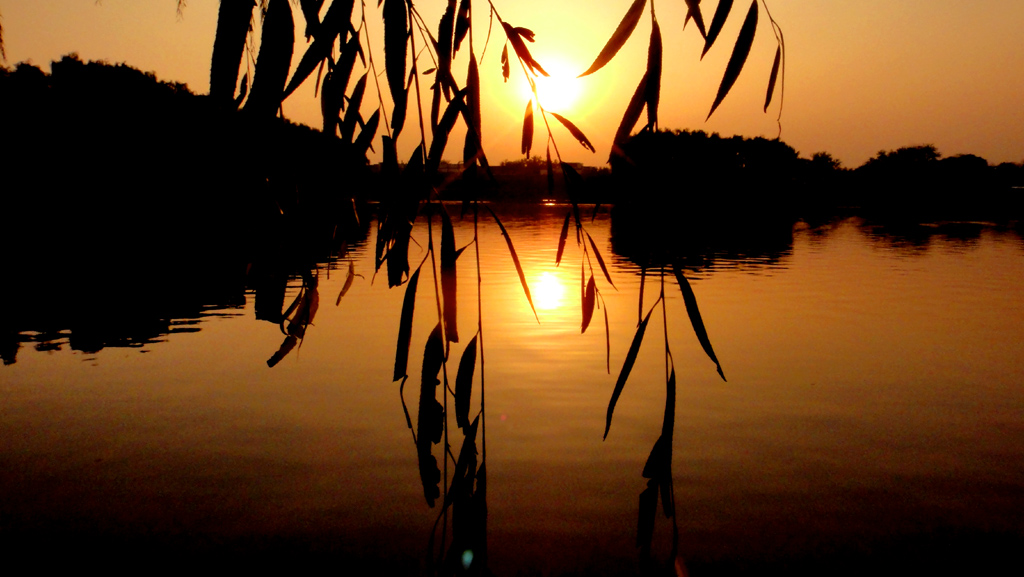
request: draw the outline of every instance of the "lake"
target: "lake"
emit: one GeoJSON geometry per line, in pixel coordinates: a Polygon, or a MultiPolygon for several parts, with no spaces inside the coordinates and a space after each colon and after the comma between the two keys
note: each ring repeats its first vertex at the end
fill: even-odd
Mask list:
{"type": "MultiPolygon", "coordinates": [[[[712,346],[728,381],[723,381],[695,335],[674,273],[656,264],[646,270],[642,305],[640,269],[605,212],[582,220],[615,285],[608,284],[589,242],[579,246],[571,229],[561,265],[554,265],[566,207],[494,207],[512,239],[537,309],[533,315],[500,229],[485,212],[474,244],[473,218],[448,205],[458,249],[458,343],[452,343],[446,370],[453,391],[460,360],[478,325],[476,253],[479,249],[483,349],[477,360],[468,418],[483,414],[476,438],[476,464],[485,464],[486,532],[452,561],[477,570],[481,558],[495,575],[637,574],[641,565],[637,539],[640,495],[649,485],[642,473],[664,424],[668,346],[676,382],[669,485],[675,521],[657,505],[649,555],[669,568],[676,531],[679,558],[692,574],[752,573],[775,568],[800,573],[893,572],[928,568],[937,573],[1019,567],[1024,534],[1024,243],[1018,233],[987,223],[932,223],[899,230],[853,218],[798,224],[767,240],[706,247],[682,260],[712,346]],[[604,440],[610,398],[641,318],[653,311],[604,440]],[[582,335],[581,269],[594,278],[599,307],[582,335]]],[[[7,331],[0,381],[0,528],[7,558],[72,551],[75,563],[128,568],[127,550],[172,563],[209,555],[233,563],[301,565],[312,561],[420,575],[452,543],[451,523],[470,518],[458,508],[442,517],[442,498],[429,507],[420,468],[425,449],[441,469],[440,495],[455,474],[464,436],[455,423],[454,395],[437,388],[437,400],[448,408],[450,456],[419,438],[421,374],[425,348],[440,315],[425,218],[415,226],[408,261],[420,270],[405,388],[392,379],[406,286],[388,288],[386,266],[374,277],[375,224],[341,256],[311,258],[305,294],[315,278],[319,307],[297,346],[268,368],[287,335],[279,314],[304,290],[301,275],[282,269],[256,283],[253,269],[225,295],[121,336],[113,329],[89,335],[81,316],[48,318],[44,329],[26,322],[7,331]]],[[[133,317],[108,303],[149,302],[150,289],[109,267],[92,276],[61,258],[47,265],[47,278],[18,278],[14,285],[48,284],[54,306],[90,307],[77,298],[83,282],[110,298],[89,317],[133,317]]]]}

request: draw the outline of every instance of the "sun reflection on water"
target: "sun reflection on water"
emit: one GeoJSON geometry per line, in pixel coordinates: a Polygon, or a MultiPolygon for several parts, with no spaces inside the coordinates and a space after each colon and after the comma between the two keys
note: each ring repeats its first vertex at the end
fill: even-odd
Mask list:
{"type": "Polygon", "coordinates": [[[535,294],[535,302],[537,310],[544,310],[549,311],[561,308],[565,294],[565,289],[560,279],[555,275],[550,272],[543,272],[533,283],[533,290],[535,294]]]}

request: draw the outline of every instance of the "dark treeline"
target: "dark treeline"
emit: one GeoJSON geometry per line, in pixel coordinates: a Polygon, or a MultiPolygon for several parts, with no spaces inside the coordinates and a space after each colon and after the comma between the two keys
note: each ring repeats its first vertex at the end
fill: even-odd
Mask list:
{"type": "Polygon", "coordinates": [[[1011,218],[1020,214],[1024,166],[1007,162],[993,167],[984,159],[967,153],[943,158],[933,145],[917,146],[881,152],[856,169],[845,168],[827,152],[817,152],[807,159],[779,139],[728,137],[697,131],[645,131],[632,137],[622,148],[623,155],[613,156],[612,166],[618,183],[635,183],[629,187],[622,186],[616,201],[627,203],[665,202],[703,218],[747,212],[760,217],[790,215],[804,218],[821,212],[852,211],[867,214],[901,215],[912,218],[1011,218]]]}
{"type": "Polygon", "coordinates": [[[353,200],[369,173],[365,159],[349,154],[340,140],[282,119],[257,119],[243,111],[214,107],[207,96],[194,95],[182,84],[160,82],[152,75],[124,65],[81,61],[71,54],[53,63],[49,74],[27,63],[0,70],[0,123],[5,155],[0,171],[0,241],[4,246],[3,269],[11,281],[0,287],[0,356],[9,363],[26,338],[45,348],[70,330],[73,349],[93,352],[107,346],[141,346],[165,334],[189,328],[171,319],[192,319],[211,310],[244,303],[244,290],[256,288],[267,319],[279,323],[285,282],[367,236],[366,219],[357,220],[353,200]]]}
{"type": "Polygon", "coordinates": [[[801,219],[816,228],[845,217],[862,217],[865,227],[881,233],[920,241],[937,232],[934,221],[986,221],[1020,229],[1024,192],[1024,168],[1018,164],[991,165],[975,155],[960,155],[944,158],[930,145],[883,151],[856,169],[846,169],[828,153],[820,152],[803,159],[794,148],[777,139],[728,137],[697,131],[644,131],[630,138],[612,158],[612,244],[615,251],[638,263],[681,261],[698,268],[723,255],[767,261],[774,260],[791,248],[793,226],[801,219]]]}

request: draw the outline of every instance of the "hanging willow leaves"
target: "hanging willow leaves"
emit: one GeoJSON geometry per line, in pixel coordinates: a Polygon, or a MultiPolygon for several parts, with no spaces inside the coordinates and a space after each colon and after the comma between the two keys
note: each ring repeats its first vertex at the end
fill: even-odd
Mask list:
{"type": "Polygon", "coordinates": [[[702,37],[706,40],[707,35],[703,18],[700,6],[700,0],[684,0],[688,7],[688,11],[684,23],[684,28],[691,18],[694,20],[702,37]]]}
{"type": "Polygon", "coordinates": [[[313,41],[302,57],[295,71],[284,92],[284,97],[287,98],[312,72],[322,62],[330,56],[336,38],[349,26],[353,5],[353,0],[334,0],[328,9],[320,25],[313,32],[313,41]]]}
{"type": "Polygon", "coordinates": [[[706,36],[705,43],[701,56],[701,60],[714,43],[721,31],[726,21],[734,0],[719,0],[716,10],[706,36]]]}
{"type": "Polygon", "coordinates": [[[606,439],[609,432],[615,406],[636,360],[651,314],[657,304],[657,301],[640,323],[626,356],[623,366],[617,379],[607,411],[606,420],[606,428],[604,434],[604,439],[606,439]]]}
{"type": "Polygon", "coordinates": [[[434,175],[438,168],[451,131],[464,107],[465,89],[458,92],[449,104],[436,129],[429,151],[426,167],[426,173],[429,175],[434,175]]]}
{"type": "Polygon", "coordinates": [[[455,27],[454,35],[453,54],[458,51],[470,27],[470,0],[461,0],[458,10],[455,27]]]}
{"type": "Polygon", "coordinates": [[[596,287],[593,275],[590,275],[586,285],[584,296],[582,300],[582,317],[581,334],[585,333],[592,319],[593,314],[596,302],[596,287]]]}
{"type": "Polygon", "coordinates": [[[399,133],[404,123],[407,96],[406,85],[406,72],[408,25],[406,5],[405,0],[384,0],[383,10],[385,62],[386,75],[395,109],[392,120],[392,127],[395,133],[399,133]]]}
{"type": "Polygon", "coordinates": [[[271,0],[263,24],[260,48],[253,80],[252,90],[244,109],[259,117],[273,116],[277,111],[284,96],[284,90],[288,77],[292,57],[294,41],[294,22],[290,5],[287,0],[271,0]]]}
{"type": "Polygon", "coordinates": [[[614,57],[631,35],[639,20],[646,4],[646,0],[635,0],[632,4],[612,35],[591,66],[578,77],[586,76],[595,72],[604,66],[614,57]]]}
{"type": "Polygon", "coordinates": [[[480,86],[478,66],[475,57],[470,57],[465,90],[466,94],[467,130],[465,138],[463,155],[464,165],[474,164],[482,150],[482,131],[480,86]]]}
{"type": "Polygon", "coordinates": [[[315,29],[320,25],[319,13],[323,4],[323,0],[300,0],[300,6],[306,23],[305,34],[307,41],[311,38],[315,29]]]}
{"type": "Polygon", "coordinates": [[[415,306],[415,299],[420,269],[418,268],[413,274],[407,284],[403,302],[393,375],[393,382],[401,379],[407,375],[408,356],[410,348],[412,325],[415,306]]]}
{"type": "Polygon", "coordinates": [[[372,145],[372,141],[376,133],[379,123],[381,110],[377,109],[364,126],[360,134],[356,139],[353,146],[354,150],[360,155],[365,156],[367,151],[372,145]]]}
{"type": "Polygon", "coordinates": [[[436,459],[431,453],[431,445],[440,442],[443,433],[444,421],[443,409],[436,399],[436,389],[440,382],[437,377],[444,360],[444,348],[441,336],[441,324],[439,323],[431,332],[424,350],[417,428],[417,451],[420,473],[425,497],[429,506],[433,507],[436,499],[440,496],[440,473],[436,459]]]}
{"type": "Polygon", "coordinates": [[[522,136],[521,153],[525,155],[528,159],[532,146],[534,127],[533,122],[534,118],[532,98],[525,109],[522,136]]]}
{"type": "MultiPolygon", "coordinates": [[[[567,212],[559,238],[556,256],[556,266],[558,266],[562,257],[567,239],[567,235],[571,216],[571,212],[567,212]]],[[[551,169],[549,163],[549,172],[551,169]]]]}
{"type": "Polygon", "coordinates": [[[601,255],[594,241],[588,231],[586,235],[589,241],[599,265],[607,280],[612,287],[616,288],[610,276],[609,272],[601,255]]]}
{"type": "Polygon", "coordinates": [[[349,107],[345,115],[341,128],[341,138],[346,143],[352,142],[356,126],[360,118],[360,109],[365,89],[368,74],[364,74],[357,82],[349,99],[349,107]]]}
{"type": "Polygon", "coordinates": [[[467,346],[460,361],[455,383],[455,413],[457,426],[464,429],[470,425],[468,419],[473,377],[474,375],[477,353],[477,336],[474,336],[467,346]]]}
{"type": "MultiPolygon", "coordinates": [[[[246,44],[246,38],[250,28],[253,3],[244,1],[221,1],[219,7],[215,37],[211,58],[210,79],[210,98],[219,105],[227,105],[233,101],[242,57],[246,44]]],[[[0,29],[0,49],[2,49],[2,29],[0,29]]]]}
{"type": "Polygon", "coordinates": [[[739,75],[744,65],[750,50],[755,35],[758,17],[758,9],[757,0],[753,0],[741,29],[714,102],[706,119],[710,117],[729,92],[739,75]]]}
{"type": "Polygon", "coordinates": [[[779,46],[776,52],[770,76],[764,107],[764,112],[766,112],[772,100],[781,61],[781,46],[779,46]]]}
{"type": "Polygon", "coordinates": [[[549,76],[540,64],[534,59],[523,41],[524,36],[530,42],[534,41],[534,33],[528,29],[522,28],[514,28],[507,23],[502,22],[502,25],[508,39],[517,55],[520,59],[529,69],[535,75],[539,73],[544,76],[549,76]]]}
{"type": "Polygon", "coordinates": [[[696,335],[704,351],[716,365],[718,373],[724,381],[726,380],[723,371],[710,342],[703,322],[700,313],[695,296],[689,283],[677,265],[673,265],[674,274],[680,287],[688,315],[696,335]]]}
{"type": "Polygon", "coordinates": [[[629,103],[614,137],[613,142],[612,149],[609,160],[614,157],[622,155],[622,151],[621,146],[629,137],[638,120],[646,102],[646,92],[647,74],[645,73],[637,87],[629,103]]]}
{"type": "Polygon", "coordinates": [[[555,117],[559,122],[569,130],[573,137],[577,139],[583,147],[595,153],[594,147],[581,130],[570,121],[557,113],[551,112],[551,115],[555,117]]]}
{"type": "Polygon", "coordinates": [[[659,25],[656,18],[652,18],[652,28],[648,53],[648,59],[646,77],[647,81],[645,87],[645,98],[648,120],[648,127],[653,130],[657,129],[658,119],[658,109],[660,98],[660,93],[662,69],[662,39],[659,25]]]}
{"type": "MultiPolygon", "coordinates": [[[[472,496],[472,482],[476,472],[476,456],[477,452],[475,442],[479,421],[478,415],[471,425],[467,422],[465,429],[465,436],[456,465],[451,485],[444,501],[443,506],[455,504],[457,511],[472,496]]],[[[453,521],[453,525],[457,526],[461,529],[462,524],[453,521]]],[[[457,540],[462,537],[460,530],[459,535],[453,537],[457,540]]],[[[452,531],[456,531],[455,526],[452,531]]]]}
{"type": "Polygon", "coordinates": [[[344,94],[335,94],[333,88],[333,73],[330,69],[323,78],[322,85],[320,92],[320,106],[322,117],[322,132],[334,136],[337,131],[339,117],[342,103],[344,99],[344,94]]]}
{"type": "Polygon", "coordinates": [[[453,226],[446,210],[443,205],[439,205],[440,209],[442,226],[441,243],[441,285],[443,304],[443,316],[446,341],[451,342],[459,342],[457,323],[457,288],[456,253],[453,226]]]}
{"type": "Polygon", "coordinates": [[[536,318],[539,324],[539,318],[537,315],[529,288],[519,259],[514,247],[510,236],[498,217],[489,206],[486,206],[498,225],[501,232],[505,239],[527,299],[536,318]]]}
{"type": "Polygon", "coordinates": [[[439,85],[443,88],[446,98],[450,98],[452,49],[456,4],[456,0],[448,0],[448,4],[439,24],[436,48],[438,61],[436,78],[439,85]]]}

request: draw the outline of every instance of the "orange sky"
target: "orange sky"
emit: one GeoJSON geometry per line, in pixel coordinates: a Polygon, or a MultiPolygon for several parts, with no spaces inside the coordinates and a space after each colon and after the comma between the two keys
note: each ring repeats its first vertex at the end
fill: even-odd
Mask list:
{"type": "MultiPolygon", "coordinates": [[[[784,30],[788,53],[781,137],[805,156],[826,150],[852,168],[881,150],[916,144],[934,144],[942,154],[976,153],[995,163],[1024,161],[1024,46],[1019,29],[1024,23],[1024,2],[993,0],[970,2],[946,0],[857,1],[769,0],[768,6],[784,30]]],[[[176,16],[175,1],[101,0],[0,0],[8,66],[26,59],[48,70],[48,62],[74,50],[83,58],[125,63],[155,73],[161,79],[185,82],[196,92],[206,92],[217,5],[214,0],[190,0],[181,19],[176,16]]],[[[778,95],[767,115],[761,112],[775,45],[763,8],[753,50],[733,91],[709,121],[705,120],[749,2],[738,0],[719,40],[702,62],[698,59],[703,42],[692,24],[683,31],[684,2],[655,2],[664,41],[665,65],[660,113],[662,128],[698,129],[726,134],[775,137],[778,95]]],[[[493,0],[506,22],[535,30],[537,43],[529,45],[539,63],[554,69],[558,60],[568,79],[587,69],[631,4],[630,0],[493,0]]],[[[561,126],[551,126],[564,159],[601,166],[606,159],[616,127],[645,66],[650,25],[649,6],[628,44],[608,66],[576,83],[577,102],[549,107],[571,119],[593,141],[598,153],[586,152],[561,126]]],[[[500,32],[496,30],[481,64],[485,148],[492,162],[518,157],[522,115],[528,99],[521,70],[514,66],[509,84],[502,83],[500,68],[500,32]]],[[[317,126],[320,122],[311,81],[285,102],[285,113],[290,119],[317,126]]],[[[487,30],[486,4],[477,0],[475,34],[479,56],[487,30]]],[[[426,20],[435,26],[445,3],[437,0],[416,3],[426,20]]],[[[367,1],[373,41],[382,39],[375,0],[367,1]]],[[[415,147],[413,124],[406,124],[400,156],[415,147]]],[[[461,156],[461,138],[454,136],[447,155],[454,160],[461,156]]],[[[533,153],[543,154],[543,130],[539,125],[533,153]]],[[[464,76],[466,61],[461,53],[454,66],[464,76]]],[[[709,22],[716,2],[701,4],[709,22]]],[[[296,58],[306,49],[303,37],[297,39],[296,58]]],[[[367,116],[376,107],[364,107],[367,116]]]]}

